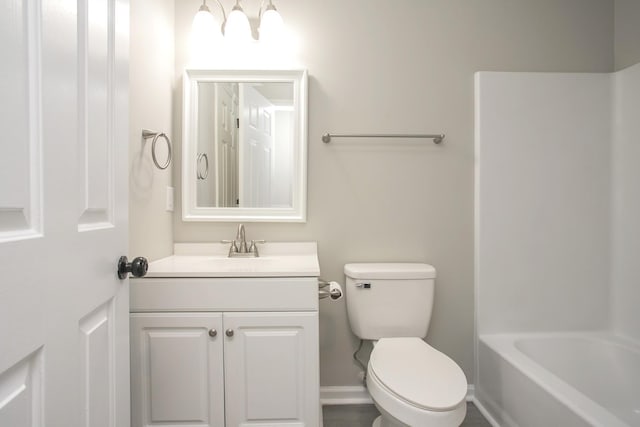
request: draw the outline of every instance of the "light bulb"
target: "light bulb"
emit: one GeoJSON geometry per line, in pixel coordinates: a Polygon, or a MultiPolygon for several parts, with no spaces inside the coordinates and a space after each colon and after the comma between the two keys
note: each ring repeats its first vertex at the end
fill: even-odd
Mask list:
{"type": "Polygon", "coordinates": [[[281,16],[272,4],[270,4],[262,15],[260,23],[259,34],[261,42],[271,42],[278,41],[282,36],[284,24],[281,16]]]}
{"type": "Polygon", "coordinates": [[[232,42],[246,42],[251,40],[251,29],[249,21],[241,6],[237,2],[228,17],[225,26],[225,39],[226,39],[232,42]]]}
{"type": "Polygon", "coordinates": [[[191,42],[195,55],[201,55],[205,54],[212,49],[214,44],[221,38],[220,28],[214,17],[204,2],[194,17],[192,24],[191,42]]]}

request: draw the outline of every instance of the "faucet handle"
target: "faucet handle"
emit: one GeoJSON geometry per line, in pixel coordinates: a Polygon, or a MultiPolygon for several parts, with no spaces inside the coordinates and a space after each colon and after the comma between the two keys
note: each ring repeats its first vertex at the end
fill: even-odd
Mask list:
{"type": "Polygon", "coordinates": [[[251,243],[248,252],[251,253],[255,253],[256,258],[258,255],[259,257],[258,251],[257,244],[262,244],[267,242],[264,240],[251,240],[251,243]]]}
{"type": "Polygon", "coordinates": [[[230,240],[224,239],[226,240],[221,240],[221,243],[230,244],[229,253],[229,254],[236,253],[238,252],[238,248],[236,240],[230,240]]]}

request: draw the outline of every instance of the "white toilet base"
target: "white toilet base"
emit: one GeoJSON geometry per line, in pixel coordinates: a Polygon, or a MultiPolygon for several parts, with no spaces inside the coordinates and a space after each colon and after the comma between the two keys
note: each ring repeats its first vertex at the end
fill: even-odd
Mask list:
{"type": "Polygon", "coordinates": [[[401,423],[397,422],[397,420],[392,420],[385,418],[384,419],[382,415],[377,417],[374,421],[372,425],[372,427],[407,427],[406,425],[401,423]]]}

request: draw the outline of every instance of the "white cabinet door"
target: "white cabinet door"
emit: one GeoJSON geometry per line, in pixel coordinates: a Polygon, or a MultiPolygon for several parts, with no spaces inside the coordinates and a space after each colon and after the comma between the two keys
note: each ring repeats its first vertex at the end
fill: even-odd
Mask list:
{"type": "Polygon", "coordinates": [[[191,426],[224,427],[223,340],[222,313],[137,313],[131,315],[132,427],[160,426],[164,427],[191,426]]]}
{"type": "Polygon", "coordinates": [[[118,257],[127,253],[128,145],[128,0],[80,0],[74,1],[0,0],[0,51],[2,55],[0,94],[0,344],[0,426],[124,427],[129,425],[129,392],[128,281],[119,281],[115,273],[118,257]]]}
{"type": "Polygon", "coordinates": [[[224,313],[225,343],[224,351],[225,373],[226,425],[230,427],[251,426],[296,426],[317,427],[319,416],[318,327],[318,312],[300,313],[264,312],[240,313],[224,313]]]}

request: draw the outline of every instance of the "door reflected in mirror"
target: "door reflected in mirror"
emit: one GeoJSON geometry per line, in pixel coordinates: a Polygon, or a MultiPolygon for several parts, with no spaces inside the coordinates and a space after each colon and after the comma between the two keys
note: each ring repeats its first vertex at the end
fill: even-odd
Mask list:
{"type": "Polygon", "coordinates": [[[292,208],[293,151],[294,131],[293,84],[284,82],[247,83],[231,82],[198,82],[198,119],[196,176],[197,180],[197,207],[231,207],[292,208]]]}
{"type": "Polygon", "coordinates": [[[288,71],[266,70],[236,71],[202,70],[186,70],[184,78],[183,153],[183,219],[187,221],[250,221],[303,222],[306,218],[306,154],[307,150],[306,119],[306,72],[301,70],[288,71]]]}

